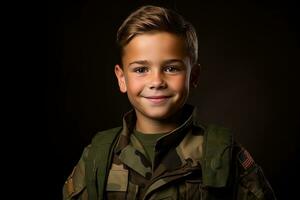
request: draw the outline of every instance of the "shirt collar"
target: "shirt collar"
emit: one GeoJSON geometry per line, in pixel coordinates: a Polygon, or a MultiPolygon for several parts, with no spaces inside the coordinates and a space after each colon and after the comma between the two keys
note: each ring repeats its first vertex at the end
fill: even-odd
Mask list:
{"type": "MultiPolygon", "coordinates": [[[[181,122],[179,126],[169,133],[162,137],[157,141],[156,148],[159,152],[160,151],[164,149],[166,150],[169,149],[172,145],[176,147],[183,138],[188,131],[187,131],[192,125],[196,123],[195,119],[196,113],[196,109],[194,106],[187,104],[186,103],[182,109],[181,119],[180,120],[181,122]]],[[[118,153],[130,143],[130,136],[134,129],[136,121],[136,116],[134,111],[133,109],[128,112],[124,114],[123,121],[123,127],[117,144],[115,150],[116,153],[118,153]]]]}

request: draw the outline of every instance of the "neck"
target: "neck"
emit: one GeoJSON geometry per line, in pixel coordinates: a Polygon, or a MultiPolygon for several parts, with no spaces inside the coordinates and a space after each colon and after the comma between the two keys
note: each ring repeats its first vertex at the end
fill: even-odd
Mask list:
{"type": "Polygon", "coordinates": [[[144,133],[150,134],[161,133],[166,133],[171,131],[177,128],[180,122],[179,114],[176,115],[171,118],[166,120],[164,119],[162,120],[158,119],[154,119],[148,118],[144,116],[140,113],[136,112],[137,119],[136,123],[136,127],[137,131],[144,133]]]}

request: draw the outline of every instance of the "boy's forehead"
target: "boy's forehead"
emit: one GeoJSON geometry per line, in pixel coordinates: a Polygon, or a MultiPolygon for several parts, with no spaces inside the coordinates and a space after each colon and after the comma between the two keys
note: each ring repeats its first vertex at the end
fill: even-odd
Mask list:
{"type": "Polygon", "coordinates": [[[123,49],[123,53],[122,60],[125,65],[136,60],[146,60],[156,62],[154,61],[171,60],[180,60],[184,61],[187,59],[187,55],[186,46],[183,39],[175,34],[164,32],[157,32],[153,33],[140,34],[134,37],[123,49]]]}

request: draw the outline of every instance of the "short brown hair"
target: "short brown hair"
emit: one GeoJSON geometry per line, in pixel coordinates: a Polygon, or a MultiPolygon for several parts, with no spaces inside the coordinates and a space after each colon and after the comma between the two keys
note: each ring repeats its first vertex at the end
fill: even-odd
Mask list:
{"type": "Polygon", "coordinates": [[[143,34],[148,32],[163,31],[175,34],[183,38],[186,45],[187,52],[190,59],[192,65],[196,64],[198,60],[198,44],[197,35],[195,29],[192,24],[185,20],[181,15],[170,9],[165,8],[156,6],[147,5],[141,7],[129,15],[125,20],[118,30],[117,35],[117,44],[119,52],[119,59],[121,60],[123,53],[123,49],[136,35],[143,34]]]}

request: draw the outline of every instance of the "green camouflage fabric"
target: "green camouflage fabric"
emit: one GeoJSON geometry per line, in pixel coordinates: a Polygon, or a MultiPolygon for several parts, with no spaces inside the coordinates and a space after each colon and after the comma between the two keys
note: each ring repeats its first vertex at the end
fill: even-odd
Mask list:
{"type": "Polygon", "coordinates": [[[191,199],[206,200],[276,200],[273,190],[264,175],[261,168],[256,164],[249,153],[240,145],[233,141],[229,132],[221,128],[215,126],[211,127],[198,124],[194,116],[195,110],[193,106],[185,105],[180,126],[171,132],[158,139],[155,148],[155,156],[152,163],[147,159],[145,151],[142,145],[135,136],[131,134],[135,125],[136,117],[133,110],[126,114],[123,119],[123,127],[113,152],[113,156],[112,163],[108,166],[109,170],[104,197],[95,197],[91,198],[86,186],[85,181],[86,168],[84,160],[92,146],[85,148],[83,155],[64,185],[63,194],[65,200],[88,200],[99,199],[116,200],[120,199],[133,200],[147,200],[170,199],[187,200],[191,199]]]}

